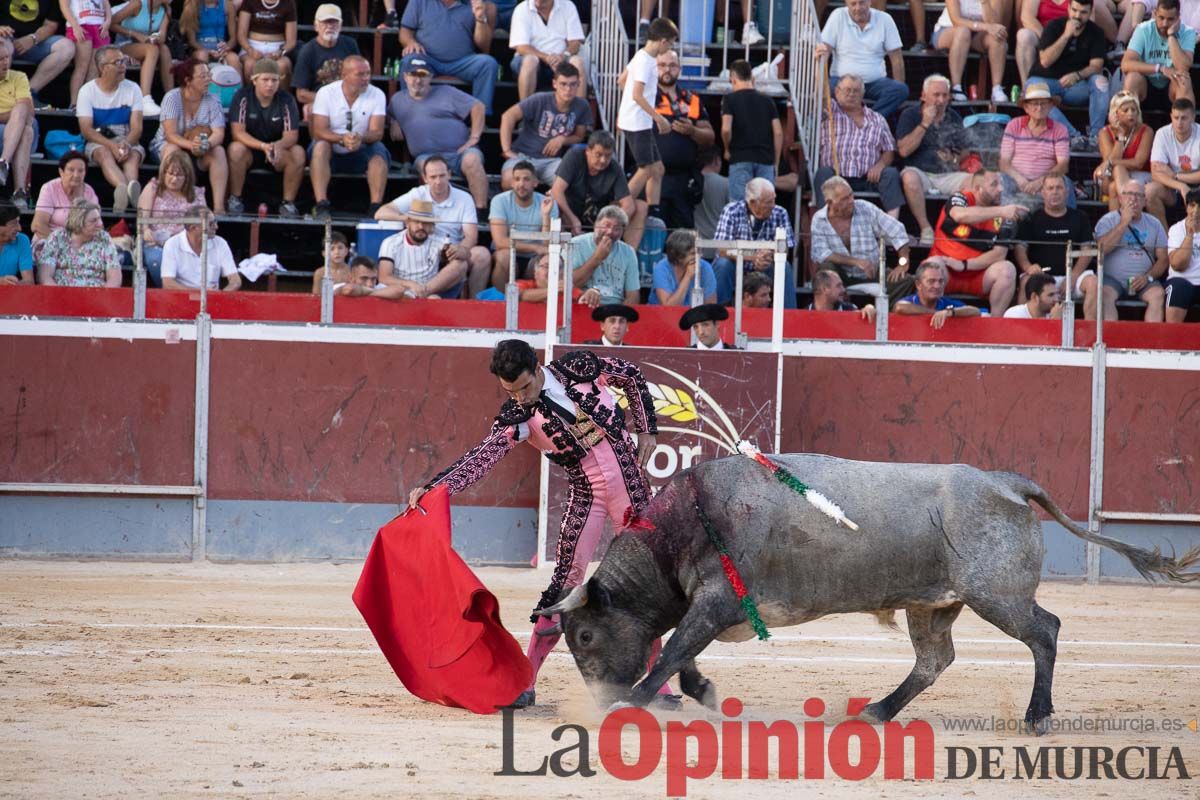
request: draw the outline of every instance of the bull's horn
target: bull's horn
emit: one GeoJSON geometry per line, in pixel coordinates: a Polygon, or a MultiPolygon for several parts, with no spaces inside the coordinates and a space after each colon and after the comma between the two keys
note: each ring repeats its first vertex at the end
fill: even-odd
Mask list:
{"type": "Polygon", "coordinates": [[[576,587],[563,599],[551,606],[544,608],[537,612],[541,616],[546,617],[574,610],[586,605],[588,599],[586,582],[576,587]]]}
{"type": "Polygon", "coordinates": [[[550,627],[543,630],[535,630],[534,632],[538,637],[557,636],[562,634],[561,623],[556,623],[550,627]]]}

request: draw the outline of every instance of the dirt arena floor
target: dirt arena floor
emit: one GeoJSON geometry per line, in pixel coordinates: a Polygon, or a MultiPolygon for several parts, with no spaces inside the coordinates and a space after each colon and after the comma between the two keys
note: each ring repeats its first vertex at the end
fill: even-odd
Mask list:
{"type": "MultiPolygon", "coordinates": [[[[395,679],[350,600],[360,565],[233,566],[0,561],[0,797],[63,797],[499,798],[666,797],[665,767],[641,781],[624,782],[607,773],[599,763],[597,741],[601,719],[562,643],[543,671],[538,706],[514,716],[514,767],[528,771],[575,736],[554,743],[550,732],[567,721],[588,728],[594,778],[494,776],[502,767],[502,720],[420,702],[395,679]]],[[[688,797],[1010,797],[1016,792],[1048,797],[1200,797],[1200,734],[1194,731],[1200,698],[1200,590],[1133,585],[1096,587],[1049,582],[1041,589],[1039,602],[1062,618],[1054,698],[1058,721],[1111,729],[1054,733],[1038,739],[1014,731],[950,731],[949,726],[1021,718],[1033,683],[1029,651],[965,611],[954,628],[958,660],[899,720],[927,719],[936,734],[934,781],[884,780],[882,767],[869,779],[778,780],[773,763],[769,780],[693,780],[688,797]],[[1013,780],[1015,747],[1160,747],[1159,771],[1171,747],[1178,747],[1192,780],[1055,780],[1013,780]],[[946,747],[1000,747],[1005,778],[948,780],[946,747]]],[[[844,719],[846,699],[889,693],[911,669],[912,651],[905,635],[882,629],[868,616],[842,616],[776,632],[774,641],[711,646],[698,662],[722,694],[744,700],[742,719],[805,721],[804,700],[818,696],[827,703],[827,732],[844,719]]],[[[530,627],[526,616],[549,573],[488,567],[479,574],[500,598],[505,620],[523,642],[530,627]]],[[[674,720],[723,719],[689,701],[674,720]]],[[[1133,755],[1130,769],[1146,768],[1147,756],[1133,755]]]]}

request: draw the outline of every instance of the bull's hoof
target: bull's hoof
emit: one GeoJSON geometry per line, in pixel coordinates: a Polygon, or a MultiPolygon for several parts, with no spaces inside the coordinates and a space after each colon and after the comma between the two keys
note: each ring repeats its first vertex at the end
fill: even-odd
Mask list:
{"type": "Polygon", "coordinates": [[[510,704],[505,708],[512,708],[519,709],[534,706],[536,703],[536,698],[535,689],[530,688],[524,691],[510,704]]]}
{"type": "Polygon", "coordinates": [[[1040,737],[1050,732],[1051,724],[1051,716],[1048,715],[1035,720],[1026,719],[1026,730],[1036,736],[1040,737]]]}
{"type": "Polygon", "coordinates": [[[881,702],[876,702],[868,705],[863,708],[856,718],[870,724],[882,724],[890,720],[890,715],[888,715],[881,702]]]}
{"type": "Polygon", "coordinates": [[[634,704],[627,701],[618,701],[610,705],[605,713],[610,714],[623,709],[638,707],[634,704]]]}
{"type": "Polygon", "coordinates": [[[700,697],[696,698],[703,706],[713,711],[718,710],[718,697],[715,685],[710,681],[705,681],[705,685],[700,697]]]}

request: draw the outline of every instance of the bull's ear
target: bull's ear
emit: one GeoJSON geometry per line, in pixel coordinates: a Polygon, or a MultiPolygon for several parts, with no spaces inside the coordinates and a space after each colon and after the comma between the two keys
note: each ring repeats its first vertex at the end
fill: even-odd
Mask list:
{"type": "Polygon", "coordinates": [[[588,592],[588,584],[584,583],[576,587],[564,598],[552,605],[544,608],[537,612],[540,616],[547,617],[577,609],[587,604],[589,599],[588,592]]]}
{"type": "Polygon", "coordinates": [[[610,592],[593,577],[586,583],[588,596],[592,603],[603,609],[611,608],[612,604],[612,600],[610,592]]]}

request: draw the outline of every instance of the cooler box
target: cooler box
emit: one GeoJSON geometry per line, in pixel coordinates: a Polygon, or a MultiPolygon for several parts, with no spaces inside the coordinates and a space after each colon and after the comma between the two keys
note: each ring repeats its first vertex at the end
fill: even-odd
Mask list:
{"type": "Polygon", "coordinates": [[[360,256],[364,255],[377,260],[381,244],[387,238],[404,229],[403,223],[392,221],[366,222],[358,224],[356,231],[355,253],[360,256]]]}

